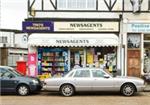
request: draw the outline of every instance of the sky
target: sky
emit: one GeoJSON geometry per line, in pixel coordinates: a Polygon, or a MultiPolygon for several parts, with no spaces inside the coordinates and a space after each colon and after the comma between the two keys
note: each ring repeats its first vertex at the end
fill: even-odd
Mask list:
{"type": "Polygon", "coordinates": [[[27,1],[29,0],[0,0],[0,4],[1,2],[0,7],[0,28],[3,29],[9,29],[22,30],[22,20],[23,22],[26,17],[27,19],[27,1]]]}

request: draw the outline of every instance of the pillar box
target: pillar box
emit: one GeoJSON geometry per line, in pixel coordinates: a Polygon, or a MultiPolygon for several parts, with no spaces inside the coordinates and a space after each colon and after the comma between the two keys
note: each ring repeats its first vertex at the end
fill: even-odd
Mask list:
{"type": "Polygon", "coordinates": [[[26,61],[17,61],[17,68],[16,68],[18,72],[19,72],[24,75],[26,75],[26,61]]]}

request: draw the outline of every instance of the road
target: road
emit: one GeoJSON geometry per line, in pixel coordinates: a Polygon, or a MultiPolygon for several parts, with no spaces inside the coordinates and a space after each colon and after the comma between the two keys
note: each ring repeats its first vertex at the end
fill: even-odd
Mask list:
{"type": "Polygon", "coordinates": [[[64,97],[58,94],[59,93],[42,92],[39,94],[33,94],[29,96],[24,96],[10,95],[6,94],[1,96],[1,101],[0,105],[150,105],[150,92],[144,92],[138,93],[134,96],[130,97],[126,97],[121,95],[117,93],[97,93],[99,94],[93,93],[84,93],[78,94],[74,96],[70,97],[64,97]]]}

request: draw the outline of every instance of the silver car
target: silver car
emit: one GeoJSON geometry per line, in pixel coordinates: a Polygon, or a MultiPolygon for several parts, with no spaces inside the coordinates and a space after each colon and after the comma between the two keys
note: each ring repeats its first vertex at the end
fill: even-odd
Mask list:
{"type": "Polygon", "coordinates": [[[44,80],[44,84],[43,88],[50,91],[56,91],[61,93],[62,95],[67,96],[72,96],[75,92],[88,91],[92,92],[103,91],[116,91],[120,92],[124,95],[126,96],[130,96],[134,95],[135,92],[138,92],[143,91],[144,87],[145,87],[144,82],[145,81],[141,79],[136,77],[130,77],[120,76],[114,77],[106,71],[102,70],[103,69],[91,68],[77,68],[79,69],[74,69],[72,70],[63,77],[57,78],[55,77],[47,79],[44,80]]]}

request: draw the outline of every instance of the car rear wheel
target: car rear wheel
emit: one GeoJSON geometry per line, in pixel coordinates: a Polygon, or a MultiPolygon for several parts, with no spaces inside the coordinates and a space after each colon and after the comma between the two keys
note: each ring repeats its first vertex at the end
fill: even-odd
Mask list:
{"type": "Polygon", "coordinates": [[[24,85],[20,85],[19,87],[18,85],[17,92],[18,94],[22,96],[25,96],[29,94],[29,90],[28,86],[24,85]]]}
{"type": "Polygon", "coordinates": [[[64,84],[66,85],[61,86],[60,91],[63,96],[72,96],[74,93],[74,87],[73,86],[69,84],[64,84]]]}
{"type": "Polygon", "coordinates": [[[134,85],[132,84],[124,84],[121,89],[121,93],[126,96],[130,96],[134,95],[134,94],[136,90],[134,85]]]}

